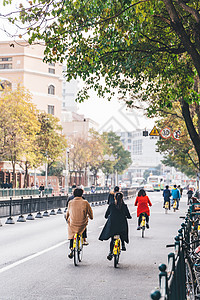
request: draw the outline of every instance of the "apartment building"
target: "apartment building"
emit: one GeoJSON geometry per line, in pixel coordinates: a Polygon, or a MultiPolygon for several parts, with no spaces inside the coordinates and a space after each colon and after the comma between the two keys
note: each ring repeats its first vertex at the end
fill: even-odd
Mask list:
{"type": "Polygon", "coordinates": [[[5,81],[11,85],[14,90],[19,83],[31,92],[33,98],[33,102],[39,110],[49,113],[61,119],[62,97],[62,84],[63,80],[62,73],[62,65],[58,63],[54,63],[50,64],[43,62],[44,50],[44,45],[29,45],[25,42],[1,41],[0,44],[0,83],[4,83],[5,81]]]}
{"type": "MultiPolygon", "coordinates": [[[[158,166],[161,162],[162,156],[159,152],[156,152],[156,144],[157,140],[156,138],[152,138],[149,136],[143,136],[143,130],[139,129],[134,131],[128,132],[116,132],[117,135],[120,136],[120,140],[121,140],[126,150],[128,150],[131,154],[132,164],[128,169],[125,175],[125,177],[127,181],[131,181],[132,176],[133,177],[142,177],[145,170],[150,168],[154,168],[158,166]]],[[[148,130],[149,132],[152,130],[148,130]]]]}

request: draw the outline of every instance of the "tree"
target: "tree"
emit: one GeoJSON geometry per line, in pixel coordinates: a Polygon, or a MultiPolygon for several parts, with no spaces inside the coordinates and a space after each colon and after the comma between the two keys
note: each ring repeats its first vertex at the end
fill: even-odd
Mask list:
{"type": "MultiPolygon", "coordinates": [[[[19,37],[29,34],[29,44],[41,41],[46,43],[45,61],[66,61],[67,67],[66,79],[81,77],[87,85],[79,94],[79,102],[88,97],[87,92],[88,88],[94,88],[100,97],[108,93],[113,96],[113,88],[117,87],[123,98],[131,93],[132,99],[126,98],[127,105],[134,106],[134,99],[136,94],[149,104],[148,114],[152,116],[157,110],[166,106],[170,108],[173,101],[180,102],[182,113],[188,132],[198,156],[198,166],[200,161],[200,138],[198,129],[194,126],[191,115],[190,106],[193,102],[199,103],[200,50],[200,25],[199,0],[165,0],[123,1],[119,0],[111,1],[106,0],[76,1],[30,1],[27,6],[19,5],[19,18],[11,14],[6,15],[10,21],[16,24],[20,22],[19,26],[24,26],[24,31],[19,37]],[[101,85],[99,81],[100,77],[105,77],[105,86],[101,85]]],[[[4,0],[4,4],[9,4],[12,0],[4,0]]]]}
{"type": "Polygon", "coordinates": [[[39,129],[39,123],[37,117],[37,111],[35,106],[31,102],[31,96],[29,92],[23,87],[17,86],[16,90],[7,89],[1,94],[0,99],[0,151],[2,160],[7,160],[11,161],[13,169],[13,187],[16,187],[16,164],[20,162],[21,160],[25,161],[28,156],[30,164],[33,164],[35,159],[32,155],[33,148],[36,141],[36,134],[39,129]]]}
{"type": "Polygon", "coordinates": [[[59,123],[59,119],[50,114],[48,114],[44,112],[43,112],[38,115],[38,119],[40,124],[40,129],[37,134],[37,143],[41,157],[41,163],[47,162],[47,172],[49,172],[49,168],[64,155],[64,152],[67,146],[67,141],[65,137],[62,133],[62,127],[59,123]]]}
{"type": "MultiPolygon", "coordinates": [[[[180,139],[176,140],[171,136],[170,138],[166,139],[161,138],[157,143],[158,149],[159,152],[164,154],[164,158],[162,161],[165,165],[172,166],[184,173],[188,176],[194,175],[198,170],[198,158],[195,150],[191,140],[188,133],[181,111],[181,106],[174,102],[173,107],[173,113],[169,110],[165,110],[165,115],[163,112],[161,120],[157,121],[157,128],[160,130],[166,127],[170,128],[172,133],[176,130],[180,130],[180,139]]],[[[191,104],[192,119],[195,126],[198,127],[197,123],[198,119],[196,112],[196,108],[197,104],[191,104]]]]}
{"type": "Polygon", "coordinates": [[[105,159],[105,155],[100,168],[102,169],[108,180],[110,174],[116,173],[121,174],[131,165],[132,161],[130,152],[124,149],[124,147],[121,141],[120,142],[120,137],[115,134],[115,133],[111,131],[107,133],[105,132],[104,131],[103,135],[106,141],[107,147],[107,153],[108,159],[105,159]],[[108,156],[112,156],[113,158],[111,161],[108,156]]]}

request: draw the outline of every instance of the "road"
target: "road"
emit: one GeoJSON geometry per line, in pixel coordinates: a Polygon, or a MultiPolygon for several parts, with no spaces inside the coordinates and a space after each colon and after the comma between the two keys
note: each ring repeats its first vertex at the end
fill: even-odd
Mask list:
{"type": "Polygon", "coordinates": [[[63,215],[50,216],[23,223],[16,223],[12,225],[5,225],[5,219],[1,220],[3,225],[0,230],[0,300],[55,300],[67,299],[88,300],[103,300],[119,299],[148,300],[153,289],[158,286],[159,263],[167,263],[167,254],[173,250],[165,247],[165,245],[173,242],[182,221],[178,216],[184,216],[187,209],[185,194],[181,200],[180,210],[175,213],[171,211],[165,215],[162,206],[162,194],[158,192],[149,192],[148,194],[153,204],[150,219],[150,229],[146,230],[144,239],[141,238],[141,232],[136,230],[137,224],[136,209],[133,205],[134,199],[126,200],[132,217],[129,221],[129,232],[130,242],[127,246],[127,251],[121,254],[119,267],[115,269],[112,262],[106,259],[109,248],[109,241],[99,242],[98,237],[105,222],[104,216],[107,205],[93,207],[94,220],[89,222],[88,229],[88,236],[89,246],[85,246],[83,260],[78,267],[74,267],[73,261],[67,257],[68,253],[67,228],[63,215]]]}

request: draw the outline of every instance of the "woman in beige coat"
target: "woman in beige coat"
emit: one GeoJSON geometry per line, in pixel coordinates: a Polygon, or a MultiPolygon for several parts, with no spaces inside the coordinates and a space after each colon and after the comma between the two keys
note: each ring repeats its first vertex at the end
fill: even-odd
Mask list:
{"type": "Polygon", "coordinates": [[[70,201],[69,202],[67,211],[66,215],[66,219],[68,224],[68,238],[70,241],[70,247],[71,253],[69,254],[69,258],[72,258],[73,256],[72,250],[73,246],[73,239],[75,234],[77,233],[82,234],[85,230],[88,223],[88,218],[93,219],[93,212],[90,205],[86,199],[85,201],[82,197],[83,193],[83,190],[77,187],[74,191],[74,199],[70,201]]]}

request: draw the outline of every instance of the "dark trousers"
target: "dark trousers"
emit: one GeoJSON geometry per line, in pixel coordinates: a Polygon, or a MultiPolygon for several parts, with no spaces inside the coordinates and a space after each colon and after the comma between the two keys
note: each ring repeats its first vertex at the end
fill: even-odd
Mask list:
{"type": "MultiPolygon", "coordinates": [[[[82,237],[85,238],[87,238],[87,229],[86,227],[83,233],[82,232],[82,237]]],[[[69,247],[70,249],[73,248],[73,239],[70,239],[69,247]]]]}
{"type": "Polygon", "coordinates": [[[145,216],[146,220],[146,223],[150,222],[149,221],[149,215],[148,217],[147,213],[141,213],[138,219],[138,226],[140,226],[142,220],[142,216],[145,216]]]}
{"type": "MultiPolygon", "coordinates": [[[[115,241],[114,237],[111,237],[110,246],[110,253],[114,252],[113,251],[115,241]]],[[[122,244],[123,245],[125,245],[125,241],[123,240],[121,236],[120,237],[122,244]]]]}

